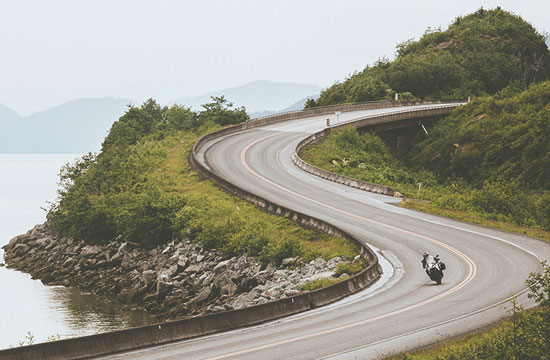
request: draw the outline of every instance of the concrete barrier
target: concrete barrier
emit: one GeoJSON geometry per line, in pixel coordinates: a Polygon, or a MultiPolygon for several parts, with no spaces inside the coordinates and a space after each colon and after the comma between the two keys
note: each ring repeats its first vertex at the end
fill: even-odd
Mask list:
{"type": "Polygon", "coordinates": [[[306,146],[319,140],[333,130],[338,130],[349,127],[363,128],[384,123],[400,121],[417,118],[447,115],[455,108],[463,103],[458,101],[454,104],[428,108],[393,112],[388,114],[367,116],[350,122],[331,127],[330,130],[326,129],[313,134],[302,140],[297,146],[293,154],[292,159],[295,165],[299,168],[309,173],[331,181],[355,188],[371,192],[392,196],[403,196],[390,187],[355,179],[323,169],[319,168],[308,163],[300,157],[301,150],[306,146]]]}
{"type": "Polygon", "coordinates": [[[226,181],[203,166],[196,158],[197,150],[207,141],[228,134],[246,129],[304,117],[331,113],[335,111],[350,111],[375,108],[404,106],[412,103],[387,102],[341,105],[271,116],[226,128],[204,136],[197,141],[189,157],[190,164],[203,176],[214,181],[217,185],[227,191],[234,193],[272,213],[284,216],[308,227],[355,242],[360,246],[361,254],[367,261],[367,267],[353,277],[325,288],[300,294],[295,296],[242,309],[222,312],[152,325],[69,339],[37,344],[4,350],[0,350],[0,359],[16,360],[31,359],[80,359],[103,355],[181,340],[254,325],[295,314],[334,302],[367,287],[378,279],[382,272],[376,254],[370,249],[352,236],[328,223],[310,216],[284,207],[248,192],[226,181]]]}

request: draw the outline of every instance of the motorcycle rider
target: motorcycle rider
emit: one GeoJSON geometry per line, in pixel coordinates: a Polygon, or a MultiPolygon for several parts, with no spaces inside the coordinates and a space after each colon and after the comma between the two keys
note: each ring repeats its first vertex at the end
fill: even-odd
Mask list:
{"type": "Polygon", "coordinates": [[[427,262],[427,258],[428,260],[429,254],[426,252],[424,252],[423,255],[423,259],[421,261],[422,264],[424,269],[425,269],[428,274],[427,264],[428,266],[427,262]]]}
{"type": "MultiPolygon", "coordinates": [[[[424,269],[425,269],[427,274],[429,275],[428,263],[427,263],[429,256],[430,255],[426,252],[423,253],[423,258],[421,261],[422,264],[424,269]]],[[[439,256],[440,255],[436,255],[433,259],[434,263],[436,263],[436,264],[440,261],[439,256]]]]}

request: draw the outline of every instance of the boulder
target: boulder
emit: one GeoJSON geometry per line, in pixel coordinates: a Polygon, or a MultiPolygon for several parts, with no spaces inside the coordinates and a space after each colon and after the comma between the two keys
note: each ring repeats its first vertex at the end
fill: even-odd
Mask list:
{"type": "Polygon", "coordinates": [[[51,240],[51,238],[47,237],[41,237],[35,241],[35,246],[42,248],[46,247],[49,243],[51,240]]]}
{"type": "Polygon", "coordinates": [[[191,301],[193,303],[197,304],[201,304],[208,300],[212,294],[212,290],[209,286],[202,288],[197,294],[191,301]]]}
{"type": "Polygon", "coordinates": [[[252,289],[249,293],[242,294],[235,300],[233,304],[233,308],[238,309],[244,307],[249,306],[254,303],[254,300],[259,297],[260,297],[261,293],[260,290],[256,289],[252,289]]]}
{"type": "Polygon", "coordinates": [[[200,272],[202,269],[202,264],[193,264],[189,266],[182,272],[189,274],[200,272]]]}
{"type": "Polygon", "coordinates": [[[12,251],[18,256],[23,256],[27,253],[29,249],[28,245],[27,245],[23,243],[16,243],[16,245],[14,246],[12,251]]]}
{"type": "Polygon", "coordinates": [[[185,256],[184,255],[180,255],[177,261],[178,271],[182,271],[188,266],[189,262],[188,258],[185,256]]]}
{"type": "Polygon", "coordinates": [[[101,247],[97,246],[87,245],[81,250],[80,255],[82,257],[84,257],[89,258],[94,257],[101,253],[103,250],[101,247]]]}
{"type": "Polygon", "coordinates": [[[262,293],[263,296],[267,296],[273,298],[277,298],[281,296],[282,291],[280,287],[274,287],[267,290],[262,293]]]}
{"type": "Polygon", "coordinates": [[[327,263],[323,258],[319,257],[313,261],[313,265],[314,265],[316,269],[322,269],[326,267],[327,263]]]}
{"type": "Polygon", "coordinates": [[[283,279],[287,277],[288,276],[288,272],[284,270],[277,270],[273,273],[272,278],[275,280],[283,279]]]}
{"type": "Polygon", "coordinates": [[[234,272],[229,270],[224,272],[220,274],[214,278],[213,282],[219,289],[221,295],[233,296],[237,292],[238,288],[236,284],[233,280],[237,274],[234,272]]]}
{"type": "Polygon", "coordinates": [[[225,271],[229,268],[229,263],[230,265],[231,260],[228,260],[220,262],[214,267],[214,273],[217,275],[225,271]]]}
{"type": "Polygon", "coordinates": [[[205,258],[207,256],[203,255],[200,254],[196,256],[196,261],[198,262],[202,262],[205,258]]]}
{"type": "Polygon", "coordinates": [[[291,258],[286,258],[282,260],[282,264],[280,264],[284,267],[289,267],[297,264],[297,258],[295,257],[289,257],[291,258]]]}
{"type": "Polygon", "coordinates": [[[129,304],[134,302],[137,300],[138,294],[138,290],[133,288],[126,288],[128,289],[124,289],[115,297],[121,302],[129,304]]]}
{"type": "Polygon", "coordinates": [[[326,278],[332,278],[335,274],[335,272],[333,271],[327,271],[312,275],[308,280],[311,281],[318,280],[326,278]]]}
{"type": "Polygon", "coordinates": [[[157,275],[155,271],[153,270],[144,270],[142,274],[142,281],[147,284],[148,284],[153,281],[157,278],[157,275]]]}

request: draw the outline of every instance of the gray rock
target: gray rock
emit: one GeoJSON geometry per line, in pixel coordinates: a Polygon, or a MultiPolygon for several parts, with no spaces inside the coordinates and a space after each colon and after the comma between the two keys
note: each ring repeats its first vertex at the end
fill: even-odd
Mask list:
{"type": "Polygon", "coordinates": [[[12,250],[17,256],[23,256],[27,253],[29,248],[28,245],[27,245],[23,243],[16,243],[12,250]]]}
{"type": "Polygon", "coordinates": [[[202,269],[202,264],[193,264],[189,266],[188,266],[183,272],[188,274],[200,272],[202,269]]]}
{"type": "Polygon", "coordinates": [[[335,274],[335,272],[333,271],[327,271],[312,275],[309,279],[309,281],[319,280],[325,278],[332,278],[335,274]]]}
{"type": "Polygon", "coordinates": [[[42,248],[47,246],[49,244],[50,240],[51,239],[47,237],[43,237],[38,239],[35,241],[35,246],[42,248]]]}
{"type": "Polygon", "coordinates": [[[171,252],[171,247],[169,244],[162,252],[162,254],[167,254],[170,250],[171,252]]]}
{"type": "Polygon", "coordinates": [[[256,299],[255,298],[254,303],[256,305],[263,304],[268,302],[269,300],[265,297],[260,297],[256,299]]]}
{"type": "Polygon", "coordinates": [[[297,262],[297,258],[293,257],[289,258],[286,258],[282,260],[282,265],[283,267],[287,267],[295,265],[297,262]]]}
{"type": "Polygon", "coordinates": [[[275,280],[283,279],[287,277],[288,276],[288,272],[284,270],[277,270],[273,272],[272,278],[275,280]]]}
{"type": "Polygon", "coordinates": [[[232,271],[227,271],[222,273],[215,277],[213,281],[216,286],[220,289],[220,295],[226,295],[230,297],[232,296],[237,292],[238,288],[233,279],[236,274],[232,271]]]}
{"type": "Polygon", "coordinates": [[[314,265],[316,269],[323,269],[327,264],[327,263],[324,259],[319,257],[320,258],[315,259],[313,265],[314,265]]]}
{"type": "Polygon", "coordinates": [[[214,268],[214,272],[216,275],[221,273],[227,270],[231,261],[232,260],[228,260],[218,263],[214,268]]]}
{"type": "Polygon", "coordinates": [[[254,303],[254,300],[259,297],[261,293],[260,292],[257,288],[253,289],[248,293],[243,294],[239,295],[232,305],[233,305],[233,308],[238,309],[248,306],[254,303]]]}
{"type": "Polygon", "coordinates": [[[187,257],[183,255],[180,255],[178,258],[177,265],[179,269],[179,271],[181,271],[185,269],[189,263],[189,261],[187,257]]]}
{"type": "Polygon", "coordinates": [[[279,298],[282,292],[282,291],[280,287],[273,287],[275,288],[271,288],[263,292],[262,295],[267,296],[274,298],[279,298]]]}
{"type": "Polygon", "coordinates": [[[313,266],[304,266],[300,268],[300,274],[304,277],[308,277],[312,275],[313,275],[314,271],[315,271],[313,266]]]}
{"type": "Polygon", "coordinates": [[[209,287],[203,287],[198,293],[195,298],[192,299],[191,302],[197,304],[201,304],[207,300],[209,299],[212,294],[212,289],[209,287]]]}
{"type": "Polygon", "coordinates": [[[142,274],[142,278],[144,282],[148,284],[149,283],[153,281],[157,278],[157,275],[155,271],[151,270],[145,270],[142,274]]]}
{"type": "Polygon", "coordinates": [[[224,311],[226,310],[224,306],[217,305],[212,307],[211,306],[211,311],[214,312],[219,312],[224,311]]]}
{"type": "Polygon", "coordinates": [[[171,266],[167,269],[167,273],[171,276],[177,273],[178,267],[177,265],[173,265],[171,266]]]}
{"type": "Polygon", "coordinates": [[[101,253],[103,250],[101,247],[97,246],[87,245],[81,250],[80,255],[81,257],[85,257],[89,258],[94,257],[101,253]]]}

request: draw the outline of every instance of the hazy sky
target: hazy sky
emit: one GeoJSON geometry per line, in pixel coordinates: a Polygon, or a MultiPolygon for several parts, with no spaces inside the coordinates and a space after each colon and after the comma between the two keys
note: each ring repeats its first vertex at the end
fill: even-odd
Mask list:
{"type": "Polygon", "coordinates": [[[326,87],[384,56],[393,58],[396,44],[413,37],[418,39],[428,27],[447,27],[456,16],[467,14],[481,7],[492,8],[498,5],[523,17],[541,31],[550,31],[550,2],[546,0],[474,1],[468,0],[380,1],[312,0],[286,1],[218,0],[214,1],[136,0],[0,0],[0,102],[23,115],[81,97],[123,97],[140,101],[149,97],[164,101],[234,86],[256,80],[309,83],[326,87]]]}

